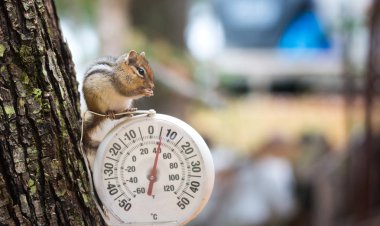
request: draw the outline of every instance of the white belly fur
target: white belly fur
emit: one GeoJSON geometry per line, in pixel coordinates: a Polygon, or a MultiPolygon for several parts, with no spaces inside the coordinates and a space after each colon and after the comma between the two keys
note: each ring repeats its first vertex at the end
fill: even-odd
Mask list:
{"type": "MultiPolygon", "coordinates": [[[[93,84],[94,93],[99,93],[95,91],[97,89],[108,90],[96,96],[97,101],[102,102],[98,105],[102,107],[101,112],[114,111],[112,112],[118,113],[123,112],[127,109],[131,107],[134,98],[129,98],[121,95],[114,87],[111,83],[110,80],[103,76],[99,75],[92,75],[95,76],[101,76],[94,80],[97,84],[93,84]]],[[[123,119],[118,120],[112,120],[106,119],[94,132],[91,136],[92,140],[100,141],[104,139],[105,135],[123,119]]]]}

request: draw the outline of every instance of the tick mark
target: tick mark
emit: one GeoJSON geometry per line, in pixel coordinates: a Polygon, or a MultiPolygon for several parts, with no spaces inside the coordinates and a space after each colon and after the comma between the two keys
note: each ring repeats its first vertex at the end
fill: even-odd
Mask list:
{"type": "MultiPolygon", "coordinates": [[[[110,178],[106,178],[103,180],[108,180],[117,179],[117,177],[114,177],[110,178]]],[[[108,183],[110,183],[109,181],[108,183]]]]}
{"type": "Polygon", "coordinates": [[[196,153],[195,155],[185,158],[185,160],[187,160],[196,156],[197,156],[196,153]]]}
{"type": "Polygon", "coordinates": [[[142,135],[140,127],[138,127],[138,128],[142,142],[144,140],[142,135]]]}
{"type": "MultiPolygon", "coordinates": [[[[123,141],[121,138],[119,138],[120,142],[125,146],[127,147],[127,146],[123,141]]],[[[126,140],[126,138],[123,139],[126,140]]]]}
{"type": "Polygon", "coordinates": [[[106,158],[112,160],[116,162],[118,162],[118,160],[107,156],[106,158]]]}
{"type": "Polygon", "coordinates": [[[185,190],[184,193],[193,198],[195,197],[193,196],[187,192],[185,190]]]}
{"type": "Polygon", "coordinates": [[[183,138],[183,136],[182,136],[179,141],[175,144],[176,147],[183,138]]]}
{"type": "Polygon", "coordinates": [[[159,137],[160,139],[161,137],[163,127],[161,125],[159,137]]]}
{"type": "Polygon", "coordinates": [[[121,193],[119,196],[114,199],[114,201],[115,201],[121,197],[124,193],[121,193]]]}

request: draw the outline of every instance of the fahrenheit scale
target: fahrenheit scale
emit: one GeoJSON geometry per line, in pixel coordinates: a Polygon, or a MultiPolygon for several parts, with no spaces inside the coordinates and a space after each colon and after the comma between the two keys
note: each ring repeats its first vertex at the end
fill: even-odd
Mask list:
{"type": "Polygon", "coordinates": [[[212,159],[209,149],[203,139],[191,126],[176,118],[161,114],[147,114],[134,117],[120,124],[111,131],[100,144],[95,160],[93,176],[96,192],[106,211],[109,218],[108,223],[114,225],[183,225],[198,215],[207,202],[212,192],[214,181],[214,168],[212,159]]]}

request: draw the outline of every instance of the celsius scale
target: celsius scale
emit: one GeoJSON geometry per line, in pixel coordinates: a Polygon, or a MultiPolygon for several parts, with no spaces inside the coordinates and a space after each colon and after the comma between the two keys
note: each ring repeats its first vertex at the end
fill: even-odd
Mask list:
{"type": "Polygon", "coordinates": [[[133,116],[122,122],[110,131],[100,144],[95,159],[93,173],[93,181],[96,192],[93,197],[106,223],[110,225],[136,226],[159,225],[184,225],[197,216],[206,204],[212,192],[214,181],[214,164],[208,147],[198,132],[186,123],[174,117],[162,114],[157,114],[154,110],[133,112],[133,116]]]}

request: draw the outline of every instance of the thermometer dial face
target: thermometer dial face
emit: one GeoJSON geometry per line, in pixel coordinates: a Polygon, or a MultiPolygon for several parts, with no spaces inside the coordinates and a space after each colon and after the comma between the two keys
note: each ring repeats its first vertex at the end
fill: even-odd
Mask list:
{"type": "Polygon", "coordinates": [[[191,127],[178,119],[165,115],[157,114],[151,117],[146,116],[134,119],[123,123],[111,131],[100,144],[94,165],[94,184],[99,197],[103,204],[109,212],[122,222],[135,225],[156,224],[180,225],[189,221],[197,215],[207,202],[212,191],[214,180],[214,169],[211,155],[207,146],[199,134],[191,127]]]}

